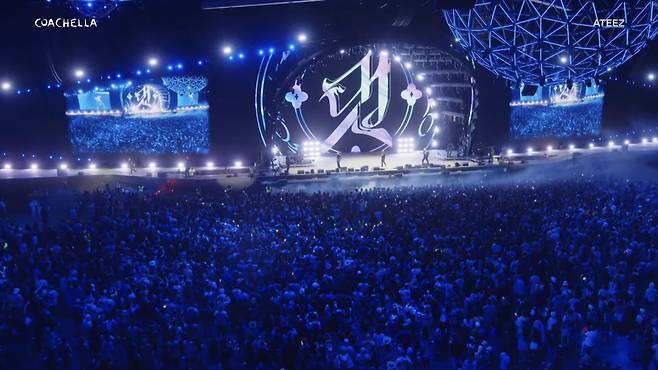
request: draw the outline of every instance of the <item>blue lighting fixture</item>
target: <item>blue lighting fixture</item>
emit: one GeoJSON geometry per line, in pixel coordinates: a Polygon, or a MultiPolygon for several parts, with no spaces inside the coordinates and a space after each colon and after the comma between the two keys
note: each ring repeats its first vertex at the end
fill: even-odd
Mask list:
{"type": "Polygon", "coordinates": [[[582,1],[550,0],[541,2],[532,0],[503,0],[499,1],[477,0],[474,8],[470,10],[445,10],[444,16],[453,34],[455,42],[476,62],[493,73],[513,82],[537,85],[552,85],[571,81],[576,82],[598,77],[624,63],[645,47],[658,33],[658,0],[630,2],[618,0],[610,1],[582,1]]]}
{"type": "Polygon", "coordinates": [[[121,5],[131,2],[140,1],[138,0],[67,0],[66,3],[85,17],[98,19],[107,17],[121,5]]]}

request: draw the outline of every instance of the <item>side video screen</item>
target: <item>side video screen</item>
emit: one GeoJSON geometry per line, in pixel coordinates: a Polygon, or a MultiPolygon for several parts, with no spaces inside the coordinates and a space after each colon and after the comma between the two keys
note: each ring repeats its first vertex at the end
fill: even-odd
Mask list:
{"type": "Polygon", "coordinates": [[[89,153],[104,154],[123,153],[160,154],[207,153],[209,149],[209,121],[207,97],[208,78],[204,76],[177,75],[163,77],[106,81],[100,86],[86,86],[66,94],[70,136],[73,152],[82,154],[89,153]]]}

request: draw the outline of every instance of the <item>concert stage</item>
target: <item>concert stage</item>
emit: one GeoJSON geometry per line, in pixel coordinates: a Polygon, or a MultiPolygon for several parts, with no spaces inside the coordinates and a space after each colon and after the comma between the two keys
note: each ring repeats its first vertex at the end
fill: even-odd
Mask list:
{"type": "Polygon", "coordinates": [[[610,171],[625,172],[629,178],[644,175],[643,163],[651,162],[658,150],[658,144],[631,145],[627,151],[622,151],[620,147],[610,148],[606,147],[584,150],[556,150],[496,157],[492,163],[465,159],[432,159],[432,166],[420,166],[418,158],[422,159],[422,153],[410,153],[402,157],[390,156],[388,169],[381,170],[354,168],[362,163],[366,165],[378,164],[378,156],[366,155],[362,162],[357,155],[346,155],[344,164],[356,166],[348,167],[346,172],[329,172],[319,173],[315,170],[322,162],[329,166],[333,158],[327,157],[314,163],[317,167],[298,168],[289,175],[250,168],[223,168],[200,170],[194,177],[185,177],[184,172],[174,168],[141,168],[131,175],[129,170],[99,168],[92,170],[69,170],[65,172],[49,169],[24,169],[0,170],[0,197],[6,201],[10,209],[20,210],[31,198],[49,194],[91,191],[108,187],[155,193],[198,189],[211,192],[228,189],[269,188],[274,191],[330,192],[334,191],[409,186],[425,186],[442,183],[466,183],[481,184],[485,182],[494,184],[500,181],[512,181],[529,177],[536,179],[560,176],[575,170],[602,172],[610,171]]]}
{"type": "MultiPolygon", "coordinates": [[[[339,172],[336,154],[326,154],[296,163],[291,164],[288,175],[292,176],[299,175],[343,173],[384,172],[397,171],[415,168],[444,168],[478,166],[478,161],[471,158],[447,158],[445,151],[432,150],[429,157],[430,164],[423,166],[422,162],[423,154],[421,150],[407,153],[386,153],[386,166],[381,166],[381,153],[342,153],[339,172]]],[[[279,172],[285,172],[285,156],[277,156],[274,163],[280,168],[279,172]]]]}
{"type": "Polygon", "coordinates": [[[337,171],[336,157],[332,155],[325,155],[290,166],[289,174],[285,173],[285,157],[277,157],[275,162],[282,164],[275,172],[269,168],[235,167],[200,168],[196,169],[194,176],[185,176],[184,171],[177,167],[137,168],[133,174],[126,168],[74,168],[63,170],[44,168],[0,169],[0,182],[24,180],[49,179],[69,180],[76,178],[98,178],[108,182],[114,179],[149,179],[154,182],[162,182],[166,180],[175,180],[181,182],[208,181],[219,182],[221,186],[246,187],[256,183],[268,183],[299,180],[320,179],[331,177],[342,178],[372,176],[382,176],[386,177],[422,174],[444,174],[465,172],[506,170],[511,167],[522,167],[548,163],[559,163],[578,158],[607,153],[642,153],[658,151],[658,143],[649,142],[640,144],[602,146],[591,148],[557,149],[541,151],[537,150],[500,155],[490,158],[446,158],[444,151],[430,151],[430,165],[422,165],[422,152],[398,153],[386,154],[387,167],[380,167],[380,153],[347,153],[342,155],[341,170],[337,171]]]}

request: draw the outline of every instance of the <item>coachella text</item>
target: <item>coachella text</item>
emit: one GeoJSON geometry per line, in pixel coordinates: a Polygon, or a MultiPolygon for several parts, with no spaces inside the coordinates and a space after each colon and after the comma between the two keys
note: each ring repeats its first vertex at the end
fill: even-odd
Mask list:
{"type": "Polygon", "coordinates": [[[96,19],[87,20],[89,19],[68,19],[64,18],[50,19],[37,18],[34,23],[35,27],[40,28],[93,28],[98,27],[96,19]]]}

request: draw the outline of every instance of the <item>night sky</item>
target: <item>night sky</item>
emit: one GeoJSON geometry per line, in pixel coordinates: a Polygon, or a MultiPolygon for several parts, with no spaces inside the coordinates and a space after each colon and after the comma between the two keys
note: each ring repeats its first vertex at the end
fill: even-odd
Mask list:
{"type": "MultiPolygon", "coordinates": [[[[128,4],[115,11],[109,19],[100,20],[98,28],[60,29],[37,29],[34,25],[35,18],[84,18],[64,4],[42,0],[0,1],[0,31],[3,49],[0,55],[0,80],[9,80],[17,87],[29,87],[36,91],[28,95],[0,94],[0,151],[44,154],[48,152],[70,154],[65,102],[61,92],[44,91],[47,83],[54,83],[53,72],[57,73],[69,88],[74,81],[73,70],[83,67],[89,76],[131,72],[144,67],[149,56],[156,56],[164,63],[192,63],[199,59],[207,59],[206,73],[210,79],[211,131],[211,151],[219,163],[231,163],[236,159],[256,160],[259,140],[254,116],[253,92],[258,64],[257,49],[273,46],[286,47],[301,31],[309,35],[309,43],[299,53],[328,46],[380,42],[411,42],[449,48],[451,37],[440,12],[427,6],[408,12],[412,20],[408,27],[392,27],[397,11],[391,7],[359,6],[358,2],[341,0],[322,3],[244,9],[202,11],[200,0],[145,0],[138,4],[128,4]],[[245,61],[228,61],[221,51],[225,43],[246,54],[245,61]]],[[[619,82],[610,82],[606,87],[603,130],[620,132],[658,126],[658,88],[635,88],[619,82]]],[[[478,67],[480,109],[475,144],[504,145],[508,139],[509,99],[511,95],[507,83],[478,67]]],[[[615,73],[622,79],[645,81],[650,70],[658,73],[658,41],[654,40],[646,49],[615,73]]]]}

